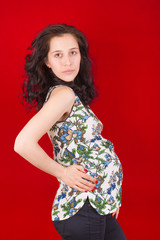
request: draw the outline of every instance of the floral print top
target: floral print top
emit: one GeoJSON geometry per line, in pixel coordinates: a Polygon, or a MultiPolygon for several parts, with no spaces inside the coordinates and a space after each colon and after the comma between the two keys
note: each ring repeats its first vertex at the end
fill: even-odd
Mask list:
{"type": "MultiPolygon", "coordinates": [[[[102,123],[93,112],[89,106],[85,107],[82,103],[75,91],[75,100],[69,115],[64,121],[58,121],[49,129],[48,134],[49,137],[53,146],[53,159],[65,167],[67,167],[73,164],[77,164],[81,165],[86,169],[88,174],[96,178],[98,182],[96,185],[97,188],[92,191],[84,192],[79,191],[67,185],[59,179],[59,187],[57,191],[53,202],[51,215],[52,221],[57,221],[64,220],[69,218],[78,212],[85,202],[88,195],[91,206],[101,215],[109,214],[115,211],[121,204],[122,185],[123,175],[122,166],[118,157],[114,151],[114,146],[112,142],[102,137],[101,132],[103,128],[103,124],[102,123]]],[[[63,86],[61,85],[57,85],[49,88],[44,104],[46,103],[52,90],[56,87],[63,86]]]]}

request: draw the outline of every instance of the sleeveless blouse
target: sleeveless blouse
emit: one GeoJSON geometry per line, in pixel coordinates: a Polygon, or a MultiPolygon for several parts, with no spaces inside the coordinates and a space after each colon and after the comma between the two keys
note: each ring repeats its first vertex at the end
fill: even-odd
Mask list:
{"type": "MultiPolygon", "coordinates": [[[[91,206],[101,215],[105,215],[113,212],[121,206],[123,172],[121,163],[114,150],[114,146],[112,142],[102,137],[101,132],[103,128],[103,124],[93,112],[88,104],[85,108],[75,91],[75,100],[69,115],[64,121],[57,121],[47,132],[50,140],[53,146],[53,157],[56,162],[66,167],[67,167],[73,164],[77,164],[81,165],[87,170],[87,174],[97,179],[98,183],[95,183],[97,188],[92,191],[84,192],[79,191],[65,184],[62,180],[57,178],[59,182],[59,187],[56,193],[52,206],[51,217],[52,221],[58,221],[68,219],[78,212],[84,204],[88,196],[91,206]]],[[[46,103],[53,89],[59,86],[65,86],[63,85],[57,85],[49,88],[44,104],[46,103]]]]}

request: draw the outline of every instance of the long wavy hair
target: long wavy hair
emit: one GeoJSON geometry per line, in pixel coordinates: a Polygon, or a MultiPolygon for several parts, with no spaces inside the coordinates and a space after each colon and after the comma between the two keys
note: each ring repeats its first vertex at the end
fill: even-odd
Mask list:
{"type": "Polygon", "coordinates": [[[65,85],[71,87],[77,94],[82,102],[85,106],[89,105],[94,98],[98,96],[97,87],[94,83],[93,80],[92,62],[88,54],[89,47],[88,42],[84,34],[73,26],[64,24],[50,24],[41,31],[35,38],[28,49],[33,51],[25,56],[25,69],[24,80],[22,84],[22,102],[25,102],[29,105],[25,108],[30,110],[35,106],[37,111],[42,107],[46,97],[47,92],[51,86],[60,85],[65,85]],[[50,46],[50,39],[56,36],[62,36],[67,33],[72,34],[76,39],[79,46],[81,57],[80,68],[78,73],[74,80],[75,81],[67,82],[59,78],[55,75],[51,69],[46,66],[45,61],[47,58],[50,46]]]}

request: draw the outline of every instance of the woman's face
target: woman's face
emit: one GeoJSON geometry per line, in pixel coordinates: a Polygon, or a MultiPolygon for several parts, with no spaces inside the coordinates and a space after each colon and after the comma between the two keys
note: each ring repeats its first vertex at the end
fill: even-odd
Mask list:
{"type": "Polygon", "coordinates": [[[77,41],[72,34],[67,33],[62,36],[58,36],[51,38],[50,43],[50,48],[48,54],[48,59],[46,63],[47,66],[52,69],[53,73],[59,78],[67,82],[73,81],[77,75],[79,71],[80,66],[81,56],[79,48],[77,41]]]}

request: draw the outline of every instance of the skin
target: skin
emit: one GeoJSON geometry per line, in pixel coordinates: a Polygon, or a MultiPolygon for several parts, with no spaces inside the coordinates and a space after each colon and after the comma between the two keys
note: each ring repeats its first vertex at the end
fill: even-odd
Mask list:
{"type": "Polygon", "coordinates": [[[112,217],[114,217],[114,214],[117,220],[119,213],[119,209],[121,208],[119,208],[114,212],[112,213],[112,217]]]}
{"type": "MultiPolygon", "coordinates": [[[[68,167],[64,167],[49,157],[45,151],[41,147],[38,143],[42,136],[47,133],[50,128],[58,121],[64,120],[69,114],[73,104],[75,100],[75,95],[72,89],[66,86],[60,86],[52,91],[48,100],[44,106],[32,117],[22,129],[17,136],[15,140],[14,147],[14,151],[16,152],[33,165],[45,172],[62,180],[63,182],[71,187],[83,192],[88,191],[92,191],[96,185],[96,179],[92,177],[84,171],[84,167],[76,164],[74,164],[68,167]]],[[[70,34],[64,34],[64,35],[56,37],[51,38],[50,43],[50,47],[45,63],[47,67],[51,68],[55,75],[63,80],[68,82],[73,81],[79,72],[81,57],[79,46],[75,37],[70,34]],[[70,74],[69,74],[63,72],[71,68],[74,71],[70,74]]],[[[112,214],[116,214],[117,219],[119,209],[112,214]]]]}
{"type": "Polygon", "coordinates": [[[50,40],[50,50],[49,50],[47,59],[46,64],[49,68],[51,68],[55,75],[61,79],[67,82],[74,81],[74,79],[77,75],[79,71],[80,66],[81,56],[79,48],[79,46],[76,39],[70,34],[65,34],[62,36],[64,37],[60,36],[55,37],[50,40]],[[63,72],[69,69],[70,69],[74,70],[73,73],[69,74],[63,72]]]}

